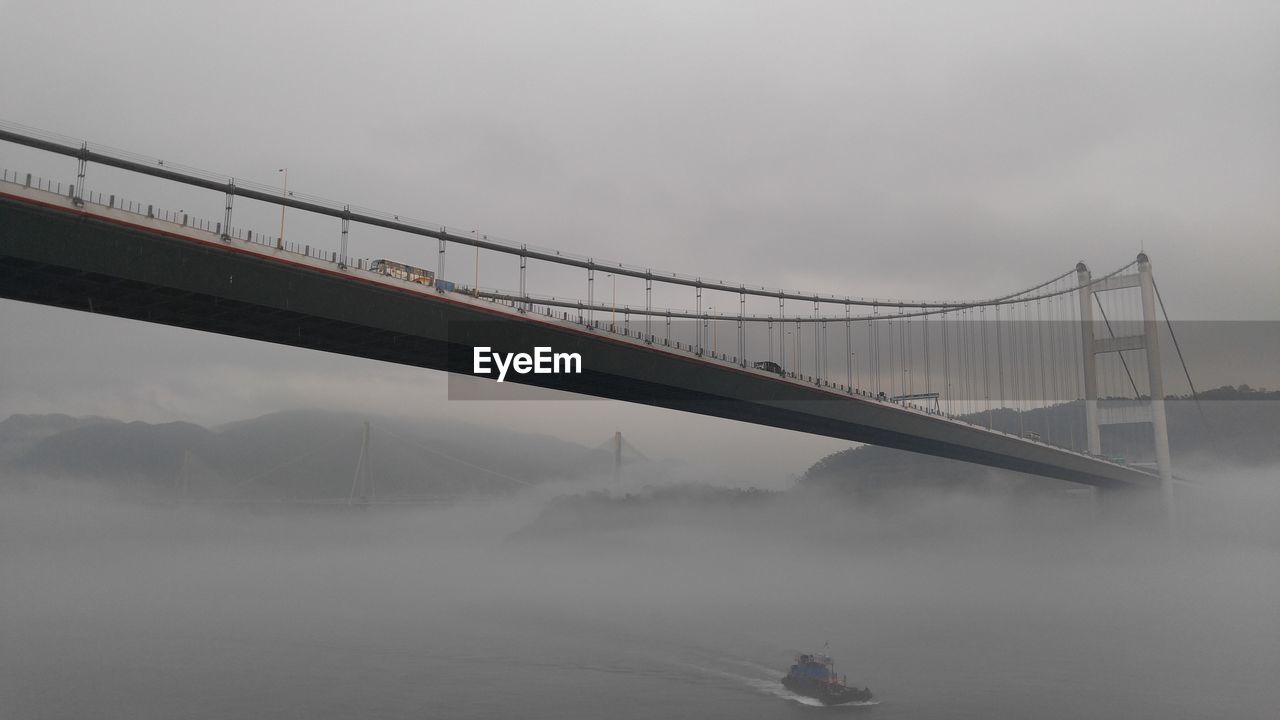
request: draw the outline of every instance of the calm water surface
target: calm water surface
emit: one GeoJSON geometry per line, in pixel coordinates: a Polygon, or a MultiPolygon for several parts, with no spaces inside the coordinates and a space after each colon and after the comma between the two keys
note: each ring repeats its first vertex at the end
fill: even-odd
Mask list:
{"type": "Polygon", "coordinates": [[[830,544],[737,528],[673,526],[538,544],[502,540],[532,517],[530,508],[507,506],[295,516],[22,499],[9,503],[0,540],[1,717],[8,718],[816,718],[1275,718],[1280,692],[1280,554],[1273,548],[1231,542],[1167,551],[1124,551],[1058,534],[1049,541],[1021,530],[908,541],[830,544]],[[871,707],[820,708],[786,692],[778,682],[794,651],[828,643],[851,683],[871,686],[881,703],[871,707]]]}

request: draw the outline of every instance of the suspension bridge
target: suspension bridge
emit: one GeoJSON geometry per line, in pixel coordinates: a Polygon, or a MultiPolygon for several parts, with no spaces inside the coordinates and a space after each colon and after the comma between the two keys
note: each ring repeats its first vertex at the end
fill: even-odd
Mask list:
{"type": "Polygon", "coordinates": [[[0,124],[0,140],[75,160],[77,172],[64,183],[6,167],[0,180],[0,297],[470,375],[472,348],[516,353],[543,346],[583,356],[583,373],[508,376],[508,381],[668,408],[913,451],[1089,485],[1109,492],[1137,489],[1168,490],[1172,481],[1164,408],[1159,292],[1148,256],[1095,275],[1084,263],[996,297],[965,300],[884,299],[782,289],[696,276],[539,248],[194,169],[27,128],[0,124]],[[87,187],[88,170],[96,164],[218,194],[222,218],[213,221],[87,187]],[[361,252],[351,226],[430,241],[431,269],[361,252]],[[246,201],[280,207],[280,234],[271,235],[237,224],[235,209],[246,201]],[[1106,453],[1103,442],[1118,427],[1150,437],[1150,463],[1106,453]],[[334,222],[329,237],[308,234],[305,244],[285,240],[285,209],[334,222]],[[1062,406],[1071,410],[1066,425],[1026,426],[1027,411],[1062,406]],[[530,287],[530,276],[548,278],[541,293],[530,287]],[[500,284],[481,285],[482,253],[486,276],[500,284]]]}

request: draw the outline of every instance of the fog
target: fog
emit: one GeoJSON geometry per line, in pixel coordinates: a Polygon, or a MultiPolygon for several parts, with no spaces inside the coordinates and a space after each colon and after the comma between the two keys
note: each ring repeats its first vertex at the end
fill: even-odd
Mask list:
{"type": "Polygon", "coordinates": [[[916,495],[868,507],[805,492],[740,494],[737,501],[657,500],[638,489],[629,501],[596,499],[601,510],[568,512],[583,523],[547,523],[548,513],[565,512],[564,487],[444,507],[223,507],[123,501],[96,487],[41,479],[0,502],[1,715],[8,717],[597,717],[786,717],[815,710],[777,684],[794,651],[829,648],[851,683],[871,686],[881,704],[868,710],[881,717],[1263,717],[1280,702],[1273,680],[1280,668],[1280,536],[1270,520],[1280,508],[1273,469],[1220,471],[1213,491],[1180,489],[1177,534],[1097,517],[1081,497],[996,498],[965,493],[916,495]]]}
{"type": "MultiPolygon", "coordinates": [[[[880,705],[831,711],[875,718],[1273,718],[1280,703],[1280,467],[1222,467],[1220,458],[1175,466],[1200,485],[1178,485],[1170,527],[1102,511],[1086,493],[902,493],[873,504],[789,489],[788,477],[849,443],[645,406],[535,393],[536,401],[454,401],[459,378],[371,361],[24,303],[0,302],[0,415],[54,413],[214,425],[294,407],[423,418],[548,435],[591,449],[615,432],[671,471],[616,484],[551,482],[504,497],[442,505],[220,505],[122,496],[98,482],[0,474],[0,720],[36,718],[775,718],[823,713],[779,685],[794,651],[828,648],[851,683],[872,688],[880,705]]],[[[936,299],[997,297],[1086,263],[1100,274],[1148,252],[1184,348],[1165,346],[1166,391],[1183,395],[1181,351],[1198,386],[1277,384],[1280,151],[1278,3],[632,3],[3,3],[0,39],[13,66],[0,76],[0,127],[25,126],[282,190],[330,198],[538,247],[735,283],[853,296],[936,299]]],[[[90,163],[84,188],[217,222],[226,216],[224,195],[90,163]]],[[[299,242],[332,253],[342,242],[337,220],[239,198],[232,223],[299,242]]],[[[349,253],[441,268],[435,241],[354,224],[349,253]]],[[[452,246],[441,278],[498,288],[521,287],[516,258],[452,246]]],[[[0,142],[0,169],[75,182],[75,159],[0,142]]],[[[527,269],[531,292],[582,297],[584,274],[535,262],[527,269]]],[[[653,307],[734,308],[736,295],[658,284],[653,307]]],[[[870,372],[869,353],[844,340],[830,359],[837,380],[870,372]]],[[[1232,425],[1256,430],[1218,456],[1274,443],[1269,408],[1232,425]]],[[[611,305],[648,303],[641,278],[612,278],[611,305]]],[[[1170,433],[1204,433],[1171,413],[1170,433]]],[[[748,311],[774,313],[772,298],[758,297],[748,311]]]]}

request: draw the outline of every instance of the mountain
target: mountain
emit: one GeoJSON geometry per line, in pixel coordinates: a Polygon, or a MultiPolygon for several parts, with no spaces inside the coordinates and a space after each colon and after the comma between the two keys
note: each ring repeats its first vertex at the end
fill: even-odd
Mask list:
{"type": "MultiPolygon", "coordinates": [[[[1276,441],[1280,420],[1280,392],[1243,386],[1225,386],[1200,394],[1198,403],[1189,396],[1170,396],[1166,401],[1170,445],[1175,467],[1200,467],[1224,462],[1255,466],[1280,463],[1280,444],[1276,441]]],[[[961,490],[987,492],[1060,492],[1066,487],[1058,481],[956,461],[874,446],[860,446],[834,453],[814,463],[799,480],[800,486],[833,490],[864,500],[878,500],[906,489],[961,490]]],[[[1004,409],[964,416],[966,421],[1011,433],[1035,432],[1046,440],[1077,448],[1083,447],[1084,405],[1079,401],[1021,412],[1004,409]]],[[[1152,454],[1149,424],[1102,426],[1102,454],[1140,462],[1149,461],[1152,454]]]]}
{"type": "Polygon", "coordinates": [[[95,416],[78,418],[62,414],[33,415],[29,414],[15,414],[0,422],[0,466],[12,460],[41,440],[75,428],[91,425],[117,423],[117,421],[95,416]]]}
{"type": "Polygon", "coordinates": [[[217,437],[205,428],[189,423],[170,423],[155,425],[139,422],[113,422],[80,425],[39,440],[10,463],[10,467],[19,472],[61,476],[88,476],[112,478],[126,478],[154,483],[160,479],[176,477],[181,467],[185,448],[208,456],[218,441],[217,437]]]}
{"type": "Polygon", "coordinates": [[[486,428],[443,420],[422,421],[310,410],[282,412],[211,428],[188,423],[154,424],[56,416],[15,416],[0,424],[0,441],[9,453],[0,466],[10,479],[47,476],[91,479],[126,489],[210,499],[345,499],[351,492],[368,422],[368,464],[373,496],[380,498],[437,498],[479,493],[499,493],[551,479],[578,477],[604,471],[599,452],[551,437],[486,428]]]}

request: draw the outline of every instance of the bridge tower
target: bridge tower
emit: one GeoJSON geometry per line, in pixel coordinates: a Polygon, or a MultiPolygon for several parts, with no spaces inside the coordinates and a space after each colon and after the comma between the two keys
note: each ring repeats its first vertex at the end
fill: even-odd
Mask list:
{"type": "Polygon", "coordinates": [[[348,505],[358,502],[364,504],[371,502],[374,496],[374,486],[371,472],[370,423],[366,420],[363,424],[361,446],[351,488],[348,499],[348,505]]]}
{"type": "Polygon", "coordinates": [[[593,448],[590,452],[593,457],[604,457],[600,454],[607,452],[612,469],[612,477],[615,484],[621,482],[621,470],[624,465],[634,460],[646,461],[650,459],[642,453],[626,440],[622,432],[618,430],[602,443],[593,448]]]}
{"type": "Polygon", "coordinates": [[[620,478],[620,473],[622,462],[622,445],[623,447],[622,435],[620,431],[615,431],[613,442],[614,459],[613,470],[613,480],[616,485],[620,478]]]}
{"type": "Polygon", "coordinates": [[[1146,360],[1148,383],[1147,413],[1140,421],[1151,424],[1155,459],[1159,475],[1164,514],[1171,518],[1171,493],[1172,477],[1154,286],[1150,260],[1144,251],[1137,256],[1136,272],[1110,276],[1095,283],[1083,261],[1076,266],[1079,291],[1080,315],[1088,453],[1101,455],[1100,425],[1119,422],[1100,412],[1098,401],[1097,355],[1143,349],[1146,360]],[[1093,312],[1098,293],[1138,287],[1141,294],[1142,332],[1136,335],[1116,336],[1110,332],[1106,338],[1095,338],[1093,312]]]}

